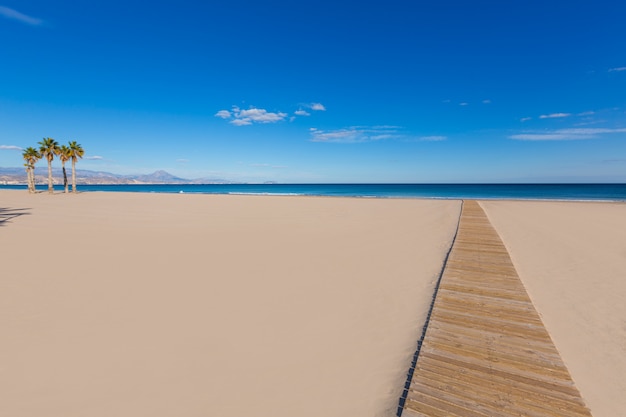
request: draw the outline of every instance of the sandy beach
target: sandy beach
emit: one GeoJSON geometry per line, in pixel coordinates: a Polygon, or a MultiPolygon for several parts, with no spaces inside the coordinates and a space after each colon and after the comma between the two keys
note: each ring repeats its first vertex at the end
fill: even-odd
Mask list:
{"type": "Polygon", "coordinates": [[[0,302],[0,416],[221,416],[389,416],[394,415],[440,269],[454,233],[461,202],[455,201],[397,200],[287,197],[88,193],[76,195],[29,195],[24,191],[0,190],[2,263],[0,302]]]}
{"type": "MultiPolygon", "coordinates": [[[[47,194],[28,195],[25,191],[0,190],[0,241],[2,268],[0,283],[0,415],[15,416],[308,416],[393,416],[444,258],[456,229],[460,201],[113,193],[47,194]]],[[[615,417],[626,409],[626,256],[626,204],[491,201],[480,203],[506,245],[517,270],[582,395],[595,417],[615,417]]]]}

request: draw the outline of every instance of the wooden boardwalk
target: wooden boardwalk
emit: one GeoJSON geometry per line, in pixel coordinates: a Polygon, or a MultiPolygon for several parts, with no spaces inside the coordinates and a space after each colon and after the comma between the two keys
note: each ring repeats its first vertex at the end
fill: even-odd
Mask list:
{"type": "Polygon", "coordinates": [[[402,411],[402,417],[428,416],[490,417],[495,416],[591,416],[518,276],[505,247],[480,206],[476,201],[465,201],[463,208],[458,233],[446,264],[417,359],[402,411]]]}

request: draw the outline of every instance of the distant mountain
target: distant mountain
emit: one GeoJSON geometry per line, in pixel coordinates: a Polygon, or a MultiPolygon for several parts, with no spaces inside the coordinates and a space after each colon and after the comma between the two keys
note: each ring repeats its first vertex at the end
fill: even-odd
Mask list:
{"type": "MultiPolygon", "coordinates": [[[[188,179],[177,177],[165,171],[161,170],[155,172],[151,174],[135,175],[121,175],[105,172],[76,169],[77,184],[188,184],[228,184],[233,182],[222,179],[212,179],[208,178],[188,179]]],[[[0,167],[0,184],[26,184],[26,172],[24,168],[7,167],[7,168],[0,167]]],[[[36,167],[35,174],[37,184],[47,184],[47,167],[36,167]]],[[[53,180],[54,184],[61,184],[63,180],[62,169],[58,168],[53,168],[53,180]]],[[[67,169],[68,180],[71,182],[71,169],[67,169]]]]}
{"type": "Polygon", "coordinates": [[[151,183],[174,184],[183,184],[190,183],[191,180],[184,179],[173,175],[163,170],[159,170],[151,174],[132,177],[131,178],[139,182],[146,183],[151,183]]]}

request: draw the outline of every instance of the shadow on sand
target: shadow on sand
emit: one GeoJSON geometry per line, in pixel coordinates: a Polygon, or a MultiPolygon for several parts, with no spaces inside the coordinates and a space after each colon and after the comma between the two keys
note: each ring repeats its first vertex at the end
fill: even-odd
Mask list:
{"type": "Polygon", "coordinates": [[[6,225],[6,223],[14,218],[25,215],[30,215],[29,209],[24,209],[4,208],[0,207],[0,227],[6,225]]]}

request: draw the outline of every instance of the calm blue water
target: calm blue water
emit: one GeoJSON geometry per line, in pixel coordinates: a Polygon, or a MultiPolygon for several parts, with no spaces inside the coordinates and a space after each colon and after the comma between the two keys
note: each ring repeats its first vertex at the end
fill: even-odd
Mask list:
{"type": "MultiPolygon", "coordinates": [[[[213,194],[291,195],[384,198],[427,198],[450,199],[521,199],[626,201],[626,184],[252,184],[212,184],[208,185],[79,185],[78,189],[82,192],[100,191],[109,192],[179,193],[213,194]]],[[[22,189],[27,190],[25,186],[7,186],[0,186],[5,189],[22,189]]],[[[43,191],[47,190],[46,185],[36,187],[43,191]]],[[[62,187],[55,187],[57,191],[62,191],[62,187]]]]}

